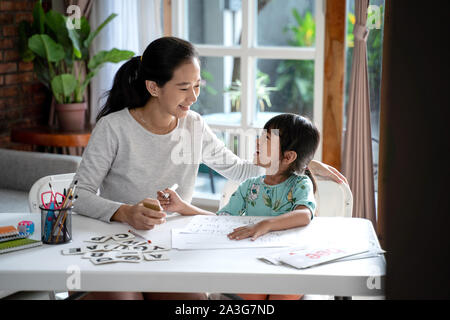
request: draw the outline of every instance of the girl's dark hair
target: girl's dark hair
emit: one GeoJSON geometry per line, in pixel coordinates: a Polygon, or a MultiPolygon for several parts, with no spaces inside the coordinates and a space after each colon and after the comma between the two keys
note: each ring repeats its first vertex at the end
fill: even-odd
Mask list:
{"type": "Polygon", "coordinates": [[[269,134],[271,130],[278,129],[280,144],[280,154],[282,157],[286,151],[295,151],[297,155],[296,159],[290,166],[285,175],[289,175],[294,173],[305,174],[309,176],[313,183],[315,193],[317,188],[315,180],[311,172],[309,171],[308,166],[314,155],[318,147],[320,139],[320,133],[314,124],[307,118],[298,115],[286,113],[274,117],[265,124],[264,128],[269,134]]]}
{"type": "Polygon", "coordinates": [[[146,88],[145,80],[154,81],[159,87],[163,87],[167,82],[171,80],[175,69],[187,61],[199,57],[198,53],[192,44],[187,41],[174,37],[163,37],[151,42],[141,57],[134,57],[120,67],[115,76],[112,89],[104,94],[108,97],[97,117],[97,121],[104,116],[117,111],[127,108],[131,109],[144,106],[150,98],[150,94],[146,88]]]}

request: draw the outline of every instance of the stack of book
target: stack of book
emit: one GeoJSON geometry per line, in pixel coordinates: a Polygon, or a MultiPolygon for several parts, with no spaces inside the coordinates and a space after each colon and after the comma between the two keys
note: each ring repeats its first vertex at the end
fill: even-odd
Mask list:
{"type": "Polygon", "coordinates": [[[29,239],[30,234],[21,233],[13,226],[4,226],[0,228],[0,254],[1,254],[13,251],[25,249],[42,245],[42,242],[37,240],[29,239]]]}

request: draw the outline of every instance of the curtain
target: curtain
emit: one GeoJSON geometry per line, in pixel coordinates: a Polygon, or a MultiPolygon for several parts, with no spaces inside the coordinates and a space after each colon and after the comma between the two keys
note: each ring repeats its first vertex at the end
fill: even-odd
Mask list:
{"type": "Polygon", "coordinates": [[[369,31],[366,26],[369,0],[357,0],[355,3],[355,13],[356,19],[354,31],[355,41],[350,82],[349,97],[346,132],[344,140],[343,165],[343,173],[347,178],[354,197],[353,217],[365,218],[371,220],[376,229],[376,219],[372,151],[370,113],[368,72],[367,55],[367,48],[366,43],[369,31]]]}
{"type": "MultiPolygon", "coordinates": [[[[96,0],[93,4],[90,19],[91,26],[95,30],[110,14],[115,13],[119,15],[105,27],[93,42],[91,48],[91,56],[102,50],[108,50],[115,48],[132,51],[140,57],[150,42],[162,36],[161,5],[161,0],[96,0]]],[[[115,74],[120,67],[124,62],[117,64],[106,63],[97,75],[91,82],[91,95],[90,99],[91,111],[90,122],[94,123],[97,115],[105,101],[104,94],[111,88],[115,74]]]]}

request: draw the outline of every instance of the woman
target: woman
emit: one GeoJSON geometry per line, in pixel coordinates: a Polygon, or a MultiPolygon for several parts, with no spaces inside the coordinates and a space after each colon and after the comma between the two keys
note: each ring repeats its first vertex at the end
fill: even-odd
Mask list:
{"type": "MultiPolygon", "coordinates": [[[[74,180],[78,180],[78,199],[74,210],[79,213],[108,222],[113,221],[125,222],[137,229],[151,230],[155,225],[165,223],[165,213],[148,209],[141,204],[144,199],[150,197],[156,198],[157,192],[177,183],[179,184],[178,195],[187,202],[191,201],[199,165],[201,161],[227,178],[238,181],[260,175],[260,169],[248,161],[244,161],[232,153],[214,134],[201,117],[190,109],[199,96],[201,79],[198,54],[192,44],[184,40],[172,37],[165,37],[156,40],[148,46],[142,57],[135,57],[123,65],[117,73],[106,103],[97,118],[97,124],[93,132],[74,180]],[[101,196],[96,195],[99,188],[101,196]]],[[[309,166],[314,175],[329,176],[340,182],[346,182],[345,178],[333,168],[315,161],[309,166]]],[[[204,294],[178,294],[168,295],[129,293],[131,298],[167,298],[191,299],[204,298],[204,294]]],[[[107,297],[126,298],[126,293],[118,293],[107,297]]]]}

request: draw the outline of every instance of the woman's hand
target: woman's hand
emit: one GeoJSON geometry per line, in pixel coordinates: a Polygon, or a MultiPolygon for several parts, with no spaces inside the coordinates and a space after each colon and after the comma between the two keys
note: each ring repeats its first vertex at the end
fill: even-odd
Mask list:
{"type": "Polygon", "coordinates": [[[308,166],[311,171],[313,175],[318,176],[325,178],[329,180],[332,180],[338,183],[343,183],[348,184],[348,182],[346,178],[339,171],[333,167],[326,164],[318,161],[312,160],[308,166]]]}
{"type": "Polygon", "coordinates": [[[128,224],[138,230],[149,230],[153,229],[155,225],[165,223],[166,219],[166,213],[162,211],[157,211],[144,207],[143,202],[142,201],[135,205],[122,205],[113,216],[111,220],[115,221],[124,222],[128,224]]]}
{"type": "Polygon", "coordinates": [[[232,240],[240,240],[248,238],[252,237],[251,238],[251,240],[255,240],[259,237],[271,231],[270,225],[270,221],[262,221],[254,225],[249,225],[241,227],[234,229],[232,233],[228,234],[228,238],[232,240]]]}
{"type": "Polygon", "coordinates": [[[172,190],[167,188],[166,190],[160,191],[157,192],[157,198],[165,211],[176,212],[182,214],[186,211],[187,207],[187,203],[183,200],[181,198],[176,192],[172,190]],[[164,195],[165,193],[169,194],[169,198],[165,198],[164,195]]]}

